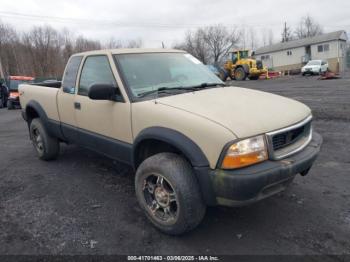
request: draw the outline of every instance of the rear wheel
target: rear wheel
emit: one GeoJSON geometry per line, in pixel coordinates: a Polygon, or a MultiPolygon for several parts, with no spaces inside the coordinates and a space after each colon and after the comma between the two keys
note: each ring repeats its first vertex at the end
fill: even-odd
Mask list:
{"type": "Polygon", "coordinates": [[[247,75],[245,71],[242,67],[240,67],[236,69],[234,73],[235,79],[235,80],[242,81],[246,79],[247,75]]]}
{"type": "Polygon", "coordinates": [[[31,121],[30,128],[30,136],[31,140],[39,158],[43,160],[50,160],[54,159],[58,156],[59,152],[59,142],[57,138],[50,137],[43,125],[40,119],[36,118],[31,121]]]}
{"type": "Polygon", "coordinates": [[[139,167],[136,172],[135,185],[136,193],[139,204],[150,221],[160,230],[168,234],[174,235],[178,235],[194,229],[202,220],[204,216],[206,208],[201,195],[199,187],[191,166],[185,159],[178,155],[173,153],[160,153],[146,159],[139,167]]]}

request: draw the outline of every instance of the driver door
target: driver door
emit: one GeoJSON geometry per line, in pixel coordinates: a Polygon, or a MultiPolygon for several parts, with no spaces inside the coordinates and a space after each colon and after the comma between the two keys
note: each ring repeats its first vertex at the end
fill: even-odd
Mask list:
{"type": "Polygon", "coordinates": [[[117,145],[132,142],[130,111],[130,102],[118,102],[110,100],[93,100],[88,97],[88,92],[91,85],[96,83],[103,84],[111,84],[117,88],[116,78],[111,66],[113,59],[107,55],[92,55],[85,57],[78,84],[78,88],[75,100],[75,115],[80,134],[79,140],[80,144],[105,154],[110,155],[109,151],[113,151],[113,144],[117,145]]]}

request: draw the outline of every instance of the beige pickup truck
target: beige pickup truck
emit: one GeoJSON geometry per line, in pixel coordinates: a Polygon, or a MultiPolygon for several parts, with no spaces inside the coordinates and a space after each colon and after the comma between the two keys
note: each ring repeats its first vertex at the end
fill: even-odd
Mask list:
{"type": "Polygon", "coordinates": [[[135,169],[135,189],[138,202],[151,222],[160,230],[169,234],[181,234],[196,227],[201,222],[207,206],[219,205],[236,206],[245,205],[273,195],[285,189],[297,174],[306,175],[317,157],[322,141],[322,137],[312,130],[312,117],[310,109],[302,103],[273,94],[226,85],[193,56],[182,51],[163,49],[117,49],[87,52],[73,55],[69,60],[64,73],[63,81],[19,86],[19,91],[23,117],[28,124],[31,139],[40,159],[51,160],[58,156],[60,142],[77,144],[128,164],[135,169]]]}

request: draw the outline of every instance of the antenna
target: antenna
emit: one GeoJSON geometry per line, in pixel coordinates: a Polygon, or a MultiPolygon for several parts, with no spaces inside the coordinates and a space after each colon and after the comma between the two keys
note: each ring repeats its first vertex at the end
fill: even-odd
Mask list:
{"type": "MultiPolygon", "coordinates": [[[[154,103],[157,104],[158,94],[158,89],[157,92],[153,93],[155,94],[154,99],[154,103]]],[[[155,91],[155,87],[152,87],[152,91],[155,91]]]]}

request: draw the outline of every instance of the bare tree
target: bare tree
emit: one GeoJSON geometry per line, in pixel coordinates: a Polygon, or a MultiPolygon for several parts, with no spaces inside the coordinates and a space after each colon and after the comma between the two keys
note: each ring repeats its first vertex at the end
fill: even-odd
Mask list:
{"type": "Polygon", "coordinates": [[[32,58],[34,71],[35,75],[40,76],[56,76],[61,69],[61,65],[59,62],[61,59],[61,46],[63,42],[63,38],[58,31],[49,26],[45,26],[43,27],[35,27],[28,33],[23,35],[23,40],[26,45],[26,49],[32,58]]]}
{"type": "Polygon", "coordinates": [[[191,54],[197,58],[205,64],[209,63],[209,47],[205,41],[204,40],[204,34],[205,34],[204,30],[200,28],[200,29],[197,30],[193,32],[194,31],[189,31],[186,33],[184,42],[179,44],[174,45],[175,50],[176,49],[181,49],[186,51],[191,54]]]}
{"type": "MultiPolygon", "coordinates": [[[[67,28],[59,31],[49,26],[38,26],[25,33],[16,32],[11,25],[0,22],[0,58],[5,76],[12,75],[29,75],[37,77],[53,77],[60,78],[62,74],[67,61],[72,54],[85,51],[92,50],[101,49],[103,45],[98,41],[88,39],[82,36],[76,37],[67,28]]],[[[136,47],[142,47],[142,39],[130,40],[123,43],[121,40],[117,41],[112,38],[103,48],[136,47]]]]}
{"type": "Polygon", "coordinates": [[[228,30],[225,26],[221,25],[215,25],[202,28],[199,28],[195,31],[191,31],[187,32],[184,42],[175,45],[173,48],[182,49],[190,53],[206,64],[211,63],[220,63],[222,59],[238,42],[240,35],[237,30],[228,30]]]}
{"type": "Polygon", "coordinates": [[[249,41],[248,39],[249,37],[248,33],[245,26],[243,26],[240,33],[240,42],[244,50],[246,48],[249,41]]]}
{"type": "Polygon", "coordinates": [[[4,24],[0,22],[0,59],[2,63],[2,67],[3,72],[5,75],[18,73],[17,72],[17,68],[20,64],[17,58],[16,59],[15,45],[18,40],[17,34],[15,30],[8,24],[4,24]]]}
{"type": "Polygon", "coordinates": [[[75,44],[75,52],[82,52],[86,51],[97,50],[101,49],[101,43],[98,41],[90,40],[82,36],[80,36],[76,39],[75,44]]]}
{"type": "Polygon", "coordinates": [[[322,34],[323,32],[323,30],[320,24],[313,19],[310,15],[306,15],[308,16],[302,17],[296,30],[295,31],[295,36],[299,39],[308,38],[306,37],[311,37],[322,34]]]}
{"type": "Polygon", "coordinates": [[[255,50],[257,48],[258,44],[258,42],[255,30],[253,29],[255,28],[250,28],[249,32],[250,42],[250,48],[251,50],[255,50]]]}
{"type": "Polygon", "coordinates": [[[143,44],[141,39],[136,39],[132,40],[129,40],[127,44],[126,45],[127,48],[141,48],[143,44]]]}
{"type": "Polygon", "coordinates": [[[122,48],[123,46],[122,42],[119,40],[117,40],[113,37],[111,37],[104,47],[108,49],[122,48]]]}
{"type": "Polygon", "coordinates": [[[222,57],[224,57],[238,42],[240,37],[240,33],[238,33],[235,29],[229,30],[224,26],[219,24],[220,25],[206,27],[204,30],[204,37],[203,39],[209,47],[211,52],[211,56],[214,63],[218,63],[222,57]]]}

